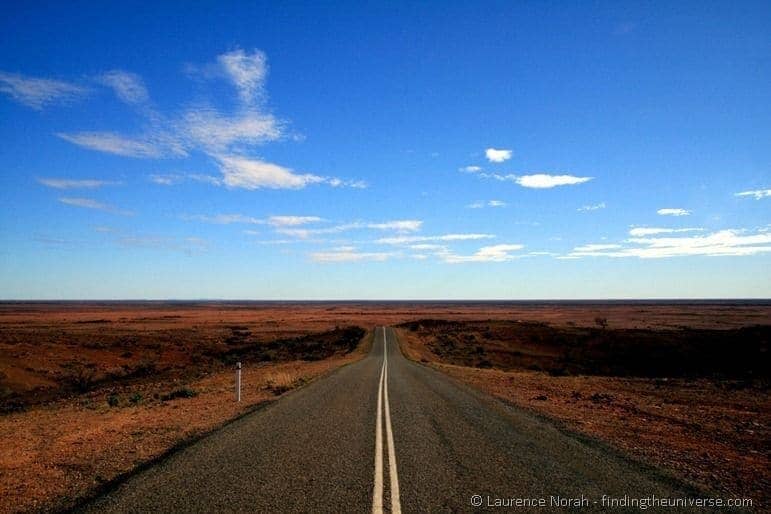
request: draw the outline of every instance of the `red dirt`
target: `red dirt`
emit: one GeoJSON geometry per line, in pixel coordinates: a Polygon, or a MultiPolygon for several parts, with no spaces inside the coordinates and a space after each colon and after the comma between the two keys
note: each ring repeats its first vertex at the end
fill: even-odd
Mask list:
{"type": "MultiPolygon", "coordinates": [[[[480,325],[489,326],[489,322],[459,323],[451,331],[443,321],[438,326],[418,330],[416,325],[399,329],[403,352],[411,359],[422,362],[503,400],[556,419],[571,429],[605,441],[642,460],[668,470],[675,475],[713,491],[721,496],[751,498],[759,512],[771,511],[771,413],[766,339],[766,352],[760,354],[758,362],[746,362],[747,369],[759,371],[763,375],[739,378],[689,378],[617,376],[604,376],[591,366],[596,362],[591,359],[576,364],[591,373],[561,376],[525,369],[522,364],[551,362],[563,350],[552,342],[543,340],[541,352],[527,337],[517,338],[511,332],[524,327],[516,323],[493,322],[489,340],[480,335],[480,325]],[[480,369],[479,346],[490,360],[488,368],[495,363],[503,365],[506,369],[480,369]],[[436,342],[437,335],[450,339],[451,348],[436,342]],[[496,336],[507,332],[511,338],[507,343],[496,336]],[[463,341],[470,342],[470,350],[464,350],[463,341]]],[[[736,347],[725,347],[724,352],[734,352],[736,347]]],[[[721,369],[720,362],[712,362],[714,369],[721,369]]],[[[662,338],[672,337],[666,331],[662,338]]]]}
{"type": "MultiPolygon", "coordinates": [[[[391,325],[427,318],[461,321],[480,320],[521,320],[545,322],[555,327],[595,327],[595,317],[607,318],[609,328],[653,328],[678,331],[681,327],[730,329],[771,323],[771,305],[703,304],[565,304],[393,302],[387,303],[164,303],[160,302],[100,303],[24,303],[0,302],[0,400],[5,414],[0,413],[0,512],[24,512],[66,507],[104,483],[190,437],[218,426],[249,408],[362,355],[364,350],[348,353],[337,327],[391,325]],[[232,402],[232,359],[244,360],[245,400],[240,406],[232,402]],[[305,342],[323,341],[319,352],[305,342]],[[164,401],[163,396],[177,391],[181,397],[164,401]]],[[[674,384],[659,391],[651,382],[593,377],[552,377],[542,373],[513,373],[442,365],[443,369],[497,395],[546,413],[653,461],[662,450],[671,451],[672,458],[667,467],[703,483],[751,493],[768,486],[768,395],[740,391],[722,391],[713,384],[688,388],[674,384]],[[754,488],[736,488],[720,474],[728,461],[754,488]],[[584,399],[595,394],[612,394],[615,400],[607,404],[584,399]],[[719,476],[713,479],[698,472],[696,464],[719,476]],[[689,429],[696,422],[705,428],[698,432],[689,429]],[[572,391],[580,392],[581,399],[573,401],[572,391]],[[544,394],[549,400],[531,400],[544,394]]]]}

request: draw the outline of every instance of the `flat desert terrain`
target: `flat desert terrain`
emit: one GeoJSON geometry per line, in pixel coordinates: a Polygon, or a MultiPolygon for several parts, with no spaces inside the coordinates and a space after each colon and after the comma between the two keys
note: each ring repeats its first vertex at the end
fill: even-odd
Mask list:
{"type": "Polygon", "coordinates": [[[768,343],[771,330],[771,304],[746,302],[654,303],[342,302],[272,303],[268,302],[0,302],[0,510],[11,512],[52,511],[70,507],[110,486],[122,477],[223,424],[367,354],[375,326],[396,326],[404,355],[513,404],[551,418],[568,430],[600,441],[716,493],[750,497],[762,505],[768,505],[771,434],[768,343]],[[242,403],[233,401],[234,365],[238,361],[244,363],[242,403]]]}

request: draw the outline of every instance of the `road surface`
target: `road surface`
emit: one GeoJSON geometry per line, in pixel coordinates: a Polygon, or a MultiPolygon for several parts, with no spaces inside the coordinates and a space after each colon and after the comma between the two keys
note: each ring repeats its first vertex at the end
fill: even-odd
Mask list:
{"type": "MultiPolygon", "coordinates": [[[[290,394],[269,406],[240,419],[124,482],[111,492],[82,507],[84,512],[335,512],[455,512],[476,511],[559,512],[578,501],[583,512],[609,512],[602,498],[692,497],[698,493],[630,461],[601,445],[564,433],[549,422],[480,394],[433,370],[403,358],[392,329],[379,328],[369,356],[290,394]]],[[[710,511],[670,508],[666,512],[706,512],[710,511]]]]}

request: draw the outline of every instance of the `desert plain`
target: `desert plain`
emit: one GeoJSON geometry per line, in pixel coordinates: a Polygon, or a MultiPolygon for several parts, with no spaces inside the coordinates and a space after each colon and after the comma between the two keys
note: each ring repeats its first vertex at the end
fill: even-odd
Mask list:
{"type": "Polygon", "coordinates": [[[471,387],[548,418],[575,437],[590,438],[717,495],[752,498],[758,512],[767,511],[771,487],[771,405],[768,345],[771,332],[771,302],[636,302],[0,302],[0,512],[53,512],[71,508],[119,483],[122,479],[233,420],[366,355],[375,326],[395,326],[403,354],[421,365],[432,366],[471,387]],[[234,363],[242,362],[242,402],[234,399],[234,363]]]}

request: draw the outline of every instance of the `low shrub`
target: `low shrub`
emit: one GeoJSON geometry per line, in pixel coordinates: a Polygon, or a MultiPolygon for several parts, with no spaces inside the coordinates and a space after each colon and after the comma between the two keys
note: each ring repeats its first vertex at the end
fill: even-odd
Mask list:
{"type": "Polygon", "coordinates": [[[197,396],[197,392],[189,388],[183,387],[162,395],[159,397],[163,401],[167,401],[180,398],[192,398],[197,396]]]}

